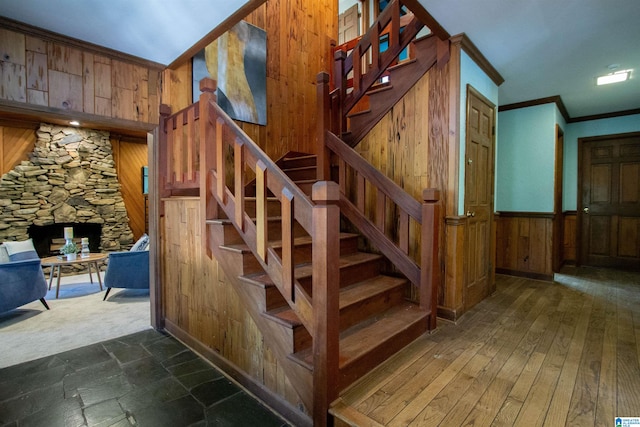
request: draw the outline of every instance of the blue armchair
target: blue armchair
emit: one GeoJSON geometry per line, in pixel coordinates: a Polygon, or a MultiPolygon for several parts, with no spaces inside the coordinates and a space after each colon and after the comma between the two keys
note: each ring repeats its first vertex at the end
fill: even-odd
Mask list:
{"type": "Polygon", "coordinates": [[[149,251],[129,251],[127,252],[114,252],[109,254],[108,263],[104,279],[104,284],[107,288],[103,300],[106,300],[111,288],[149,289],[149,251]]]}
{"type": "Polygon", "coordinates": [[[31,259],[4,263],[0,263],[0,313],[11,310],[33,301],[40,300],[46,309],[49,310],[49,306],[44,298],[47,292],[47,283],[41,265],[40,259],[31,259]]]}

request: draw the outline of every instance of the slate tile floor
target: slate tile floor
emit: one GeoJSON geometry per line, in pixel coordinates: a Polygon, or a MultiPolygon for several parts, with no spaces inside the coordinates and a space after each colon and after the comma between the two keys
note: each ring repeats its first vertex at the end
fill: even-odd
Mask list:
{"type": "Polygon", "coordinates": [[[108,426],[122,427],[133,426],[169,427],[188,426],[287,426],[286,422],[225,377],[215,368],[170,336],[152,329],[2,369],[0,369],[0,426],[41,426],[45,427],[108,426]]]}

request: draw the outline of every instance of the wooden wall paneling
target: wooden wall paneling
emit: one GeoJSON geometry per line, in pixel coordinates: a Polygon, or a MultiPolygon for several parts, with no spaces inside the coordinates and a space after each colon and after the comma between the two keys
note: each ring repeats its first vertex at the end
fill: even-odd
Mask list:
{"type": "Polygon", "coordinates": [[[10,28],[0,28],[0,52],[4,59],[0,61],[0,99],[27,103],[34,106],[115,118],[145,123],[157,123],[159,112],[159,66],[133,59],[113,51],[114,57],[127,59],[110,59],[90,45],[79,47],[83,43],[76,41],[62,42],[62,37],[54,35],[49,39],[45,30],[33,29],[37,36],[30,33],[26,26],[19,26],[17,32],[11,24],[0,22],[10,28]]]}
{"type": "Polygon", "coordinates": [[[200,242],[201,227],[199,197],[177,197],[163,200],[165,207],[165,216],[161,236],[164,265],[162,274],[166,319],[241,369],[255,381],[268,387],[295,406],[300,400],[284,373],[263,341],[261,333],[244,308],[236,292],[226,280],[215,259],[209,259],[200,244],[190,245],[184,242],[200,242]]]}
{"type": "Polygon", "coordinates": [[[48,43],[48,68],[51,70],[57,71],[78,76],[82,76],[83,68],[82,51],[72,47],[62,45],[58,43],[48,43]]]}
{"type": "Polygon", "coordinates": [[[521,275],[537,278],[548,279],[553,278],[552,261],[552,239],[553,227],[552,214],[522,213],[501,212],[496,218],[496,247],[495,251],[496,269],[501,273],[521,275]]]}
{"type": "Polygon", "coordinates": [[[47,55],[48,53],[48,42],[41,38],[33,36],[27,35],[25,36],[26,44],[26,50],[29,51],[47,55]]]}
{"type": "Polygon", "coordinates": [[[465,233],[466,217],[458,216],[447,217],[445,221],[445,271],[444,280],[439,289],[438,306],[438,316],[450,320],[457,320],[464,309],[463,292],[466,281],[465,274],[465,233]]]}
{"type": "Polygon", "coordinates": [[[0,57],[3,62],[8,62],[25,66],[25,59],[26,61],[25,52],[26,41],[24,35],[10,30],[0,28],[0,57]]]}
{"type": "Polygon", "coordinates": [[[141,168],[148,165],[148,153],[146,141],[132,142],[112,137],[112,144],[118,177],[124,202],[126,207],[129,220],[129,225],[136,240],[145,232],[145,203],[144,196],[142,192],[142,181],[141,168]]]}
{"type": "Polygon", "coordinates": [[[183,109],[192,104],[192,65],[190,60],[174,69],[167,69],[162,72],[162,82],[161,103],[169,105],[174,113],[183,109]]]}
{"type": "Polygon", "coordinates": [[[26,72],[25,35],[5,29],[0,28],[0,99],[23,102],[26,101],[26,72]]]}
{"type": "Polygon", "coordinates": [[[12,169],[23,160],[28,160],[28,156],[34,149],[36,138],[36,133],[34,129],[26,128],[0,127],[0,132],[2,136],[0,143],[0,151],[2,151],[0,158],[2,161],[0,164],[0,173],[4,174],[12,169]]]}
{"type": "Polygon", "coordinates": [[[562,259],[564,263],[570,263],[575,264],[577,259],[576,257],[577,249],[576,223],[577,213],[573,211],[571,212],[565,212],[563,216],[564,223],[563,230],[563,248],[562,259]]]}
{"type": "Polygon", "coordinates": [[[26,94],[26,66],[25,43],[25,35],[4,29],[0,29],[0,99],[4,99],[14,101],[25,102],[27,97],[26,94]]]}
{"type": "Polygon", "coordinates": [[[31,51],[26,51],[27,75],[27,88],[46,92],[48,89],[48,79],[47,56],[48,55],[31,51]]]}
{"type": "Polygon", "coordinates": [[[95,114],[95,76],[94,71],[95,67],[94,63],[95,63],[94,55],[87,52],[83,52],[83,111],[86,113],[95,114]]]}
{"type": "Polygon", "coordinates": [[[32,37],[26,37],[27,81],[27,102],[31,104],[45,106],[49,106],[48,84],[47,45],[45,41],[32,37]]]}
{"type": "Polygon", "coordinates": [[[49,106],[49,96],[48,73],[47,42],[39,38],[26,36],[26,40],[27,82],[27,103],[46,107],[49,106]]]}
{"type": "Polygon", "coordinates": [[[49,70],[49,103],[50,107],[66,110],[82,111],[83,99],[82,91],[83,85],[82,76],[61,72],[54,70],[49,70]]]}

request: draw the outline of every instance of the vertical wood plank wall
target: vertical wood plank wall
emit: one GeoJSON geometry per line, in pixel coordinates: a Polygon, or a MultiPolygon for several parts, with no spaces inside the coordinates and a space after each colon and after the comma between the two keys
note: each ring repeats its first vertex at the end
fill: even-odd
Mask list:
{"type": "MultiPolygon", "coordinates": [[[[453,197],[447,191],[449,157],[448,144],[448,115],[449,89],[448,80],[449,64],[442,69],[433,68],[396,104],[356,147],[357,151],[369,162],[420,202],[423,189],[432,187],[441,190],[441,206],[446,206],[448,198],[453,197]]],[[[416,227],[412,227],[410,250],[412,254],[419,253],[420,235],[416,227]]],[[[375,194],[369,191],[366,195],[366,209],[370,212],[375,212],[376,206],[375,194]]],[[[440,259],[444,261],[444,216],[440,228],[440,259]]],[[[445,293],[444,286],[445,281],[441,280],[439,292],[439,304],[442,304],[445,293]]],[[[388,211],[387,226],[394,227],[398,220],[388,211]]],[[[440,277],[445,278],[442,270],[440,277]]]]}
{"type": "Polygon", "coordinates": [[[496,219],[497,230],[496,235],[497,242],[496,269],[498,273],[521,275],[548,280],[553,277],[552,260],[552,235],[553,229],[552,224],[553,214],[520,213],[502,212],[496,219]]]}
{"type": "MultiPolygon", "coordinates": [[[[270,0],[244,19],[249,23],[267,31],[267,126],[238,122],[239,126],[274,160],[289,151],[315,152],[316,111],[316,75],[321,71],[328,71],[331,64],[330,41],[337,39],[337,2],[328,0],[307,1],[285,0],[270,0]]],[[[162,103],[170,105],[174,113],[192,103],[192,88],[191,63],[187,62],[171,70],[165,70],[163,78],[162,103]]]]}
{"type": "Polygon", "coordinates": [[[563,250],[562,259],[564,263],[575,264],[577,261],[577,234],[576,223],[577,215],[576,211],[569,211],[564,213],[563,242],[563,250]]]}
{"type": "MultiPolygon", "coordinates": [[[[111,142],[119,181],[122,186],[121,190],[129,218],[130,226],[136,239],[141,236],[145,229],[144,200],[141,191],[141,166],[147,165],[147,148],[146,141],[135,142],[130,139],[124,140],[112,137],[111,142]]],[[[8,172],[23,160],[28,160],[29,154],[33,151],[36,140],[36,125],[29,127],[0,126],[0,175],[8,172]]]]}
{"type": "Polygon", "coordinates": [[[36,137],[35,131],[37,124],[30,127],[20,127],[0,126],[0,175],[8,172],[23,160],[28,160],[28,154],[33,151],[35,145],[36,137]]]}
{"type": "Polygon", "coordinates": [[[125,139],[118,137],[112,137],[111,141],[114,157],[115,166],[118,174],[118,179],[121,186],[121,191],[129,219],[129,225],[136,239],[140,238],[145,231],[146,222],[145,207],[145,200],[142,190],[142,167],[148,165],[147,150],[146,140],[136,142],[129,139],[125,139]]]}
{"type": "Polygon", "coordinates": [[[45,108],[52,108],[105,117],[148,123],[158,123],[160,76],[160,68],[110,57],[90,50],[5,28],[0,26],[0,100],[15,101],[45,108]]]}
{"type": "Polygon", "coordinates": [[[231,362],[258,382],[296,406],[301,402],[282,369],[263,340],[260,332],[243,305],[237,294],[225,279],[224,273],[215,260],[208,258],[203,247],[184,242],[200,242],[202,227],[199,197],[176,197],[164,200],[165,215],[161,229],[161,245],[164,258],[163,273],[163,298],[166,318],[195,339],[231,362]]]}

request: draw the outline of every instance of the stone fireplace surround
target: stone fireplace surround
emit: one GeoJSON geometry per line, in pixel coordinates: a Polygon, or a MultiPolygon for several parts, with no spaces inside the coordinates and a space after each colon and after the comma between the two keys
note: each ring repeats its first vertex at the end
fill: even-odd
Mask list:
{"type": "Polygon", "coordinates": [[[37,132],[37,140],[28,161],[23,161],[0,178],[0,241],[19,241],[28,239],[30,226],[46,226],[54,224],[101,224],[100,244],[93,243],[93,248],[105,252],[129,249],[133,242],[133,234],[128,224],[128,218],[117,177],[110,140],[108,132],[46,124],[41,124],[37,132]]]}

